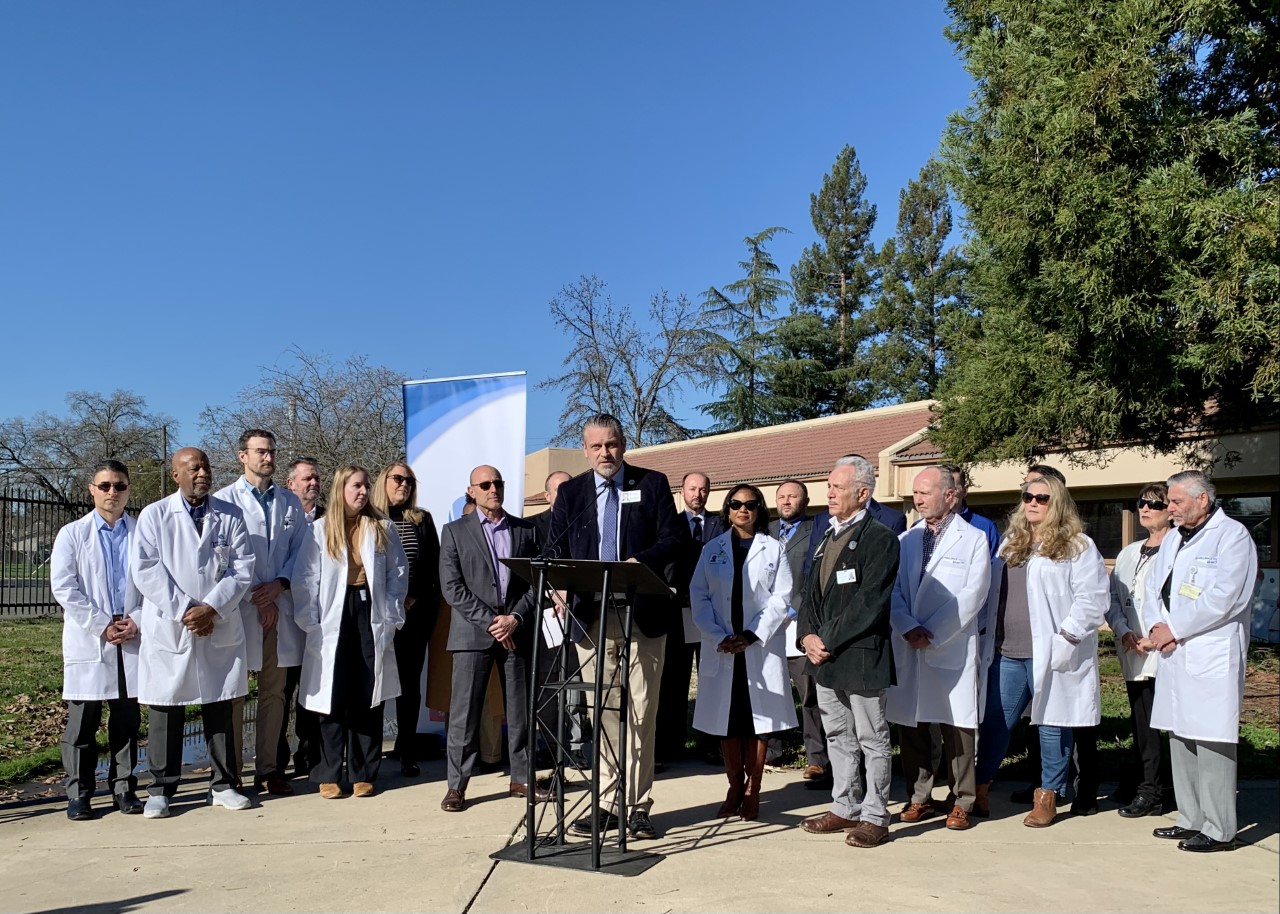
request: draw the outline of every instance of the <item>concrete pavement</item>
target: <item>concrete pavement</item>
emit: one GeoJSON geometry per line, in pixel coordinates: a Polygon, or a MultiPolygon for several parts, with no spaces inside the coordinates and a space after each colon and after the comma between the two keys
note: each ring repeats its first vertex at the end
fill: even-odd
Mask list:
{"type": "Polygon", "coordinates": [[[99,819],[82,824],[66,821],[62,802],[0,808],[0,912],[253,911],[641,912],[1066,911],[1280,911],[1280,790],[1274,780],[1241,784],[1241,848],[1231,853],[1192,855],[1151,836],[1151,829],[1173,818],[1121,819],[1108,802],[1095,817],[1065,817],[1046,830],[1027,829],[1007,796],[1017,784],[995,786],[992,818],[965,832],[947,832],[938,816],[913,825],[893,824],[890,842],[869,851],[847,847],[842,835],[810,836],[796,827],[801,818],[826,809],[825,796],[804,788],[796,771],[767,772],[760,821],[713,819],[724,792],[724,775],[699,761],[669,768],[655,786],[654,821],[665,837],[630,847],[663,855],[654,866],[634,878],[493,860],[488,856],[523,835],[524,802],[506,797],[507,776],[498,773],[473,779],[464,813],[442,813],[443,762],[434,762],[417,782],[387,775],[374,798],[323,801],[301,780],[299,796],[267,799],[250,812],[203,807],[203,781],[185,781],[169,820],[150,820],[107,812],[109,799],[98,796],[99,819]]]}

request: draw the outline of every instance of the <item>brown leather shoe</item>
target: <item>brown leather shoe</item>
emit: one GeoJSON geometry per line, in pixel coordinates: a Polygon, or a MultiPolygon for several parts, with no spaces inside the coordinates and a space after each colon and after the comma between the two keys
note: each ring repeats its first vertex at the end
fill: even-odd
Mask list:
{"type": "Polygon", "coordinates": [[[954,806],[948,815],[946,821],[946,828],[954,830],[961,830],[968,829],[973,824],[970,819],[968,812],[958,806],[954,806]]]}
{"type": "Polygon", "coordinates": [[[916,803],[912,802],[907,805],[899,815],[900,821],[907,823],[914,823],[934,814],[935,811],[930,802],[920,803],[916,803]]]}
{"type": "Polygon", "coordinates": [[[255,783],[256,789],[260,792],[265,792],[271,795],[280,796],[289,796],[295,793],[293,786],[278,774],[272,774],[259,779],[255,783]]]}
{"type": "Polygon", "coordinates": [[[827,774],[826,770],[821,766],[813,764],[809,764],[804,770],[802,776],[804,780],[823,779],[827,774]]]}
{"type": "Polygon", "coordinates": [[[322,799],[335,799],[343,797],[343,793],[339,784],[335,783],[322,783],[319,788],[319,794],[322,799]]]}
{"type": "Polygon", "coordinates": [[[1029,827],[1040,828],[1050,826],[1056,817],[1057,792],[1037,787],[1034,793],[1032,811],[1023,819],[1023,824],[1029,827]]]}
{"type": "Polygon", "coordinates": [[[807,832],[815,834],[825,834],[841,832],[861,824],[858,820],[847,819],[830,812],[807,818],[800,823],[800,827],[807,832]]]}
{"type": "Polygon", "coordinates": [[[970,812],[970,816],[984,818],[989,817],[990,813],[989,797],[990,783],[976,785],[975,799],[970,812]]]}
{"type": "Polygon", "coordinates": [[[465,797],[463,792],[449,788],[441,803],[441,810],[448,812],[459,812],[463,810],[465,805],[465,797]]]}
{"type": "MultiPolygon", "coordinates": [[[[527,785],[515,782],[510,782],[509,787],[509,797],[527,798],[528,794],[528,789],[527,785]]],[[[534,793],[535,802],[548,802],[553,798],[550,790],[537,786],[534,793]]]]}
{"type": "Polygon", "coordinates": [[[887,836],[889,829],[885,826],[876,825],[865,821],[860,823],[855,827],[850,829],[846,837],[846,844],[851,846],[865,848],[873,847],[883,842],[887,836]]]}
{"type": "Polygon", "coordinates": [[[355,797],[369,797],[374,795],[374,785],[369,782],[357,782],[353,784],[352,795],[355,797]]]}

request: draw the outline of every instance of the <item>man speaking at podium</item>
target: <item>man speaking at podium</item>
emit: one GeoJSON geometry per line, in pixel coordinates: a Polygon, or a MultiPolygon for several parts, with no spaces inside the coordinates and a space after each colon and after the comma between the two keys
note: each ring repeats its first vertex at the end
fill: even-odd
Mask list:
{"type": "MultiPolygon", "coordinates": [[[[679,518],[666,475],[623,462],[626,444],[621,422],[611,415],[601,414],[588,418],[583,431],[584,452],[593,469],[561,484],[553,510],[545,557],[641,562],[661,577],[687,545],[689,531],[679,518]]],[[[632,607],[633,629],[628,683],[630,694],[626,787],[627,829],[633,839],[654,839],[658,837],[649,815],[652,805],[655,721],[667,633],[680,624],[671,598],[637,594],[632,607]]],[[[599,613],[595,595],[575,593],[570,606],[588,632],[579,649],[583,681],[594,682],[596,659],[603,663],[605,685],[616,682],[623,643],[621,614],[609,617],[605,642],[599,642],[599,613]]],[[[601,797],[611,797],[617,786],[617,754],[618,712],[608,708],[615,700],[608,699],[596,722],[600,737],[601,797]]],[[[600,808],[600,832],[619,827],[618,808],[600,808]]],[[[573,833],[590,836],[593,825],[589,816],[573,822],[573,833]]]]}

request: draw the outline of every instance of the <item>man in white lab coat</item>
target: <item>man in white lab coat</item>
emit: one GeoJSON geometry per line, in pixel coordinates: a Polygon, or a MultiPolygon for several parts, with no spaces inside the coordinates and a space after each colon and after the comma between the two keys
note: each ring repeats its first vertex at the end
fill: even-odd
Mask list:
{"type": "Polygon", "coordinates": [[[979,649],[979,617],[986,600],[990,578],[990,556],[986,535],[954,511],[959,505],[956,483],[948,470],[935,466],[920,470],[913,484],[914,505],[924,521],[901,535],[900,563],[893,591],[890,623],[893,630],[897,682],[887,690],[887,719],[899,725],[903,769],[910,794],[900,820],[914,823],[932,814],[933,770],[929,724],[939,723],[954,798],[945,825],[952,830],[968,829],[976,792],[976,731],[979,721],[980,654],[979,649]]]}
{"type": "Polygon", "coordinates": [[[252,581],[254,558],[243,516],[235,505],[210,496],[212,474],[207,456],[197,448],[183,448],[172,458],[172,475],[180,491],[143,509],[131,541],[131,572],[143,599],[139,688],[139,701],[150,706],[148,759],[153,781],[143,815],[148,818],[166,817],[181,776],[184,706],[201,704],[204,734],[212,769],[208,804],[243,810],[252,804],[234,788],[239,767],[233,764],[232,700],[247,694],[247,657],[240,605],[252,581]]]}
{"type": "Polygon", "coordinates": [[[140,597],[128,573],[129,541],[136,522],[125,513],[130,482],[127,466],[113,459],[96,465],[89,489],[95,509],[81,519],[64,526],[57,535],[50,560],[50,587],[64,612],[63,643],[64,676],[63,697],[68,703],[68,722],[61,746],[66,779],[69,820],[83,821],[94,818],[90,803],[96,786],[97,738],[104,702],[108,705],[109,781],[115,807],[125,814],[142,813],[134,775],[140,718],[137,691],[140,597]]]}
{"type": "Polygon", "coordinates": [[[1178,814],[1176,825],[1154,829],[1155,837],[1179,840],[1178,849],[1200,853],[1234,849],[1236,820],[1237,743],[1249,636],[1250,604],[1257,571],[1257,549],[1248,531],[1216,506],[1213,482],[1201,471],[1184,471],[1167,479],[1169,508],[1177,530],[1164,538],[1144,588],[1143,621],[1148,630],[1146,645],[1161,651],[1151,723],[1153,728],[1170,731],[1170,756],[1178,814]]]}
{"type": "MultiPolygon", "coordinates": [[[[240,605],[240,617],[245,630],[248,670],[258,672],[255,760],[255,788],[273,795],[291,795],[295,791],[283,775],[288,758],[279,756],[280,731],[284,717],[287,670],[302,664],[306,636],[295,623],[291,587],[296,559],[309,530],[302,504],[294,493],[273,483],[276,449],[274,433],[261,429],[248,429],[240,436],[237,457],[245,472],[238,480],[217,492],[216,497],[239,506],[248,529],[250,546],[255,557],[253,583],[240,605]]],[[[243,700],[233,704],[234,761],[239,764],[243,739],[243,700]]]]}

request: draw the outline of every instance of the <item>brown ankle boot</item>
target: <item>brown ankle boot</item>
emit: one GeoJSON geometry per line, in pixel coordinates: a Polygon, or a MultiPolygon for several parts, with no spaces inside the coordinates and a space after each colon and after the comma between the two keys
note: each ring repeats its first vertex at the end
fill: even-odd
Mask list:
{"type": "Polygon", "coordinates": [[[731,817],[739,813],[743,798],[745,777],[741,739],[721,739],[721,748],[727,777],[730,785],[724,802],[717,811],[717,817],[722,818],[731,817]]]}
{"type": "Polygon", "coordinates": [[[1023,824],[1029,827],[1040,828],[1050,826],[1056,817],[1057,792],[1037,787],[1034,793],[1033,804],[1033,810],[1023,819],[1023,824]]]}
{"type": "Polygon", "coordinates": [[[970,814],[973,816],[985,818],[989,817],[990,813],[989,797],[990,783],[976,785],[975,798],[970,814]]]}
{"type": "Polygon", "coordinates": [[[758,818],[762,777],[767,757],[767,740],[757,739],[746,740],[745,752],[746,784],[742,802],[742,819],[747,820],[754,820],[758,818]]]}

